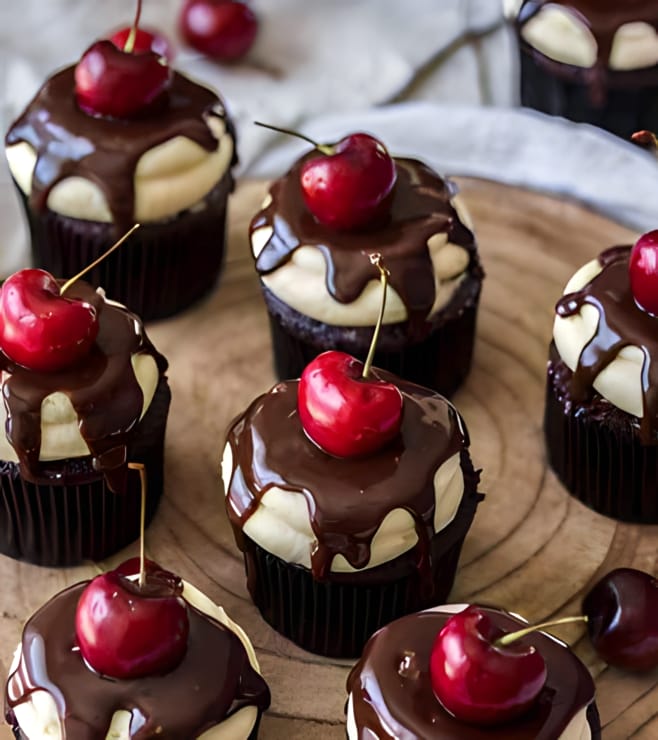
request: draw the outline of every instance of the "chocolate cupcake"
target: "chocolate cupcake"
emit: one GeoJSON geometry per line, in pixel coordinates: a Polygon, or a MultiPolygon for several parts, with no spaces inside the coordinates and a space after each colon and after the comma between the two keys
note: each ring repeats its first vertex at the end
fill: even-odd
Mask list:
{"type": "Polygon", "coordinates": [[[379,310],[378,272],[363,255],[379,252],[390,273],[390,292],[374,364],[416,383],[450,396],[465,379],[471,364],[477,310],[483,274],[467,215],[456,197],[455,186],[415,159],[393,158],[396,179],[387,201],[387,214],[360,228],[343,230],[322,224],[307,208],[299,178],[305,164],[318,156],[318,151],[305,154],[283,177],[274,182],[260,212],[253,218],[250,228],[252,249],[270,319],[276,375],[281,379],[298,377],[308,362],[325,350],[336,349],[365,358],[379,310]]]}
{"type": "MultiPolygon", "coordinates": [[[[347,737],[351,740],[386,740],[402,737],[408,740],[531,740],[598,740],[602,734],[594,696],[594,683],[587,669],[565,644],[543,632],[532,633],[523,638],[523,646],[534,646],[546,663],[546,679],[539,695],[529,709],[516,719],[489,726],[476,725],[457,719],[445,710],[434,694],[430,674],[430,655],[437,636],[450,617],[466,608],[466,604],[450,604],[401,618],[385,627],[372,637],[347,680],[347,737]]],[[[482,608],[496,629],[508,632],[523,628],[527,623],[510,613],[490,608],[482,608]]]]}
{"type": "MultiPolygon", "coordinates": [[[[392,619],[444,600],[452,587],[461,548],[481,496],[477,491],[479,473],[474,470],[468,452],[469,440],[462,419],[450,403],[432,391],[396,379],[401,396],[402,413],[400,430],[382,447],[356,457],[342,459],[326,453],[307,437],[298,409],[299,381],[281,382],[255,400],[230,426],[222,464],[228,515],[238,544],[244,555],[249,591],[266,622],[306,650],[330,656],[356,657],[371,634],[392,619]]],[[[384,371],[373,370],[374,378],[392,380],[384,371]]]]}
{"type": "Polygon", "coordinates": [[[169,573],[159,571],[160,586],[167,577],[183,605],[189,625],[182,656],[175,666],[165,672],[154,672],[132,678],[111,678],[95,671],[82,657],[76,632],[76,609],[89,581],[77,584],[55,595],[27,621],[9,675],[5,692],[5,716],[17,740],[40,740],[45,737],[92,740],[115,738],[147,737],[252,740],[257,738],[261,715],[269,707],[270,695],[251,644],[244,631],[226,615],[225,611],[196,588],[169,573]],[[41,645],[40,651],[32,649],[35,644],[41,645]]]}
{"type": "MultiPolygon", "coordinates": [[[[545,416],[544,424],[549,463],[570,493],[600,513],[625,521],[643,523],[658,523],[658,423],[656,359],[658,355],[658,317],[639,306],[642,285],[635,283],[629,263],[634,261],[630,246],[610,248],[577,271],[566,286],[564,296],[558,301],[548,368],[545,416]]],[[[643,236],[634,249],[646,243],[655,252],[657,231],[643,236]]],[[[658,294],[649,284],[650,296],[658,294]]]]}
{"type": "MultiPolygon", "coordinates": [[[[50,77],[9,130],[5,139],[8,164],[26,212],[30,229],[33,263],[55,275],[72,276],[90,264],[136,221],[143,224],[130,248],[112,254],[89,274],[91,283],[103,286],[112,297],[129,306],[146,321],[169,316],[191,305],[211,290],[217,280],[223,261],[227,198],[233,187],[231,168],[236,162],[233,127],[219,95],[174,71],[167,86],[155,103],[123,118],[86,112],[76,100],[76,67],[69,66],[50,77]]],[[[116,53],[130,58],[105,41],[116,53]]]]}
{"type": "MultiPolygon", "coordinates": [[[[49,298],[54,303],[76,303],[86,308],[97,323],[97,337],[92,336],[80,357],[62,367],[28,369],[29,357],[13,356],[10,332],[24,330],[13,325],[7,308],[16,275],[49,276],[39,270],[25,270],[6,280],[2,288],[2,330],[0,359],[5,435],[0,436],[0,553],[42,565],[72,565],[85,560],[100,560],[135,540],[139,535],[140,481],[138,473],[127,469],[127,462],[143,462],[149,477],[146,517],[150,522],[162,493],[164,441],[170,394],[166,376],[167,362],[152,346],[138,317],[121,305],[105,299],[102,292],[79,280],[60,298],[49,298]]],[[[19,342],[19,348],[27,347],[31,339],[26,334],[19,342]]],[[[30,317],[24,313],[21,318],[26,326],[30,317]]],[[[47,314],[56,312],[48,306],[47,314]]]]}
{"type": "Polygon", "coordinates": [[[520,46],[521,104],[546,113],[563,116],[575,121],[592,123],[625,138],[640,129],[656,129],[658,125],[658,6],[653,0],[636,0],[625,2],[609,0],[506,0],[506,13],[514,22],[520,46]]]}

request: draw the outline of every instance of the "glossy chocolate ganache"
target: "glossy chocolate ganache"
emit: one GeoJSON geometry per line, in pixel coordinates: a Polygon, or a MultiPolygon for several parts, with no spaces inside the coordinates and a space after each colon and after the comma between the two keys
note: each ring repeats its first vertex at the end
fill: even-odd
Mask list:
{"type": "Polygon", "coordinates": [[[52,393],[61,392],[68,397],[79,419],[79,431],[91,452],[94,469],[103,474],[110,488],[117,493],[125,491],[127,471],[127,452],[132,433],[142,414],[144,398],[131,361],[133,354],[147,353],[155,359],[160,375],[165,373],[168,363],[153,347],[140,320],[124,307],[108,302],[86,282],[77,280],[67,291],[67,297],[79,299],[95,307],[99,323],[99,333],[88,354],[73,365],[56,372],[37,372],[18,365],[0,352],[0,366],[4,401],[7,413],[6,434],[18,457],[22,477],[35,483],[56,484],[60,474],[58,465],[39,460],[41,439],[41,408],[43,400],[52,393]]]}
{"type": "MultiPolygon", "coordinates": [[[[243,525],[257,509],[263,496],[272,486],[296,493],[305,498],[312,530],[317,541],[311,556],[311,569],[316,581],[328,578],[334,557],[340,553],[356,569],[364,568],[369,562],[373,538],[388,513],[397,508],[405,509],[413,518],[417,535],[416,555],[421,577],[426,583],[431,579],[430,542],[434,534],[433,521],[435,506],[434,474],[443,463],[457,453],[463,454],[468,445],[467,433],[454,407],[441,396],[407,382],[395,380],[403,395],[402,427],[398,437],[381,449],[361,458],[335,458],[322,451],[306,437],[297,412],[298,381],[282,382],[254,401],[229,429],[227,441],[232,453],[232,473],[227,488],[227,507],[239,547],[243,525]]],[[[372,374],[389,380],[392,376],[376,369],[372,374]]]]}
{"type": "Polygon", "coordinates": [[[115,712],[123,709],[131,713],[130,737],[139,740],[158,736],[170,740],[191,740],[246,706],[255,706],[263,712],[269,705],[270,696],[266,683],[250,663],[245,647],[234,632],[186,602],[189,620],[189,635],[186,653],[178,666],[166,674],[118,680],[103,677],[88,668],[76,646],[75,614],[78,601],[88,582],[83,582],[59,593],[29,619],[23,633],[20,660],[16,669],[9,677],[5,698],[8,722],[14,725],[13,709],[29,699],[33,691],[46,690],[54,699],[63,730],[62,736],[69,740],[98,740],[105,738],[115,712]]]}
{"type": "Polygon", "coordinates": [[[640,437],[643,444],[658,444],[658,319],[640,308],[635,301],[630,287],[629,266],[630,246],[618,246],[605,251],[597,258],[603,270],[580,290],[563,296],[556,305],[557,315],[564,318],[577,315],[585,304],[596,308],[600,317],[594,335],[581,351],[570,385],[571,395],[574,401],[584,401],[591,394],[595,380],[626,346],[638,346],[644,355],[642,374],[643,417],[640,421],[640,437]]]}
{"type": "MultiPolygon", "coordinates": [[[[523,715],[515,720],[498,726],[479,727],[457,720],[443,709],[433,693],[429,672],[429,659],[434,640],[451,614],[430,610],[398,619],[380,630],[366,645],[363,655],[348,677],[347,689],[351,696],[354,717],[358,739],[393,740],[397,738],[431,740],[557,740],[577,713],[593,704],[595,690],[593,680],[584,665],[559,641],[540,633],[533,633],[519,640],[519,644],[534,645],[544,658],[547,666],[546,682],[534,705],[523,715]]],[[[486,612],[497,627],[509,633],[526,624],[504,611],[486,608],[486,612]]],[[[595,737],[599,728],[592,728],[595,737]]]]}
{"type": "Polygon", "coordinates": [[[134,174],[140,158],[153,148],[178,136],[192,140],[209,152],[216,151],[218,143],[205,120],[209,116],[221,117],[230,128],[230,121],[224,117],[222,103],[215,93],[174,72],[165,103],[154,111],[129,119],[90,116],[78,107],[74,93],[74,66],[69,66],[49,78],[23,113],[11,126],[5,140],[7,147],[24,141],[32,146],[37,156],[29,198],[30,206],[37,211],[45,211],[51,189],[64,178],[78,176],[94,182],[104,193],[117,233],[124,233],[134,222],[134,174]]]}
{"type": "Polygon", "coordinates": [[[263,227],[271,227],[273,233],[255,261],[259,275],[267,275],[288,261],[296,249],[302,246],[316,246],[322,253],[327,265],[327,290],[333,298],[342,303],[352,303],[363,291],[368,282],[378,279],[379,274],[366,255],[379,252],[390,274],[390,284],[399,295],[407,310],[411,334],[421,335],[435,300],[435,278],[427,240],[437,233],[447,233],[448,241],[464,248],[470,255],[468,270],[478,277],[482,276],[473,235],[461,222],[451,202],[455,194],[454,186],[419,161],[395,157],[397,179],[393,192],[389,219],[384,223],[353,231],[338,231],[319,223],[308,210],[304,202],[300,186],[300,170],[304,162],[316,154],[311,152],[299,160],[285,176],[274,182],[270,190],[271,202],[253,219],[250,227],[252,232],[263,227]]]}

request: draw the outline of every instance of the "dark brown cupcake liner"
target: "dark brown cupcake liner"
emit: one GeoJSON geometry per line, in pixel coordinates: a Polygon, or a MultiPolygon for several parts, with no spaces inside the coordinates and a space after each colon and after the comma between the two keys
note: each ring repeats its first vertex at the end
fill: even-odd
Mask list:
{"type": "Polygon", "coordinates": [[[658,66],[641,70],[626,71],[608,70],[605,81],[605,90],[597,91],[592,82],[592,70],[559,63],[544,56],[529,46],[526,42],[522,42],[520,55],[521,105],[552,115],[562,116],[576,122],[591,123],[628,140],[633,132],[646,129],[653,131],[658,130],[658,66]]]}
{"type": "MultiPolygon", "coordinates": [[[[481,278],[469,275],[462,283],[451,301],[428,326],[426,336],[410,340],[408,322],[382,326],[373,364],[419,385],[431,388],[448,397],[454,393],[467,376],[471,366],[481,283],[481,278]]],[[[283,302],[261,283],[269,316],[276,376],[281,380],[299,377],[307,364],[321,353],[328,350],[341,350],[365,361],[372,338],[373,327],[352,327],[332,326],[303,315],[283,302]]]]}
{"type": "MultiPolygon", "coordinates": [[[[93,285],[102,287],[109,298],[124,304],[145,321],[164,318],[189,307],[212,290],[221,271],[224,255],[226,203],[234,181],[228,172],[220,182],[205,198],[200,206],[187,210],[168,220],[143,224],[127,243],[107,257],[84,278],[93,285]]],[[[44,269],[58,278],[69,278],[81,271],[107,250],[121,235],[112,224],[71,218],[47,210],[41,214],[32,210],[25,195],[19,190],[30,229],[33,266],[44,269]]]]}
{"type": "Polygon", "coordinates": [[[474,472],[467,454],[462,452],[465,487],[463,498],[454,520],[433,538],[431,545],[431,590],[421,581],[417,563],[417,552],[413,549],[382,565],[356,573],[332,573],[328,580],[321,582],[315,580],[310,570],[302,566],[288,563],[273,555],[241,533],[240,542],[244,555],[248,586],[252,599],[266,621],[278,632],[308,651],[330,657],[357,657],[372,634],[393,620],[415,611],[445,602],[453,585],[463,542],[482,496],[476,492],[479,475],[474,472]]]}
{"type": "Polygon", "coordinates": [[[639,420],[612,405],[596,393],[587,402],[577,403],[571,399],[569,388],[572,373],[555,355],[548,366],[544,429],[549,463],[569,493],[597,512],[621,521],[649,524],[658,524],[658,445],[643,446],[639,438],[639,420]]]}
{"type": "MultiPolygon", "coordinates": [[[[115,493],[109,489],[102,474],[95,471],[89,456],[44,464],[51,476],[57,475],[59,479],[34,483],[22,479],[18,464],[10,461],[0,461],[0,554],[44,566],[71,566],[87,560],[97,561],[106,558],[139,538],[141,495],[139,471],[129,471],[126,493],[115,493]]],[[[129,461],[144,463],[147,475],[146,522],[150,522],[156,511],[163,489],[163,466],[165,429],[171,394],[166,379],[162,378],[147,412],[135,430],[128,452],[129,461]]]]}

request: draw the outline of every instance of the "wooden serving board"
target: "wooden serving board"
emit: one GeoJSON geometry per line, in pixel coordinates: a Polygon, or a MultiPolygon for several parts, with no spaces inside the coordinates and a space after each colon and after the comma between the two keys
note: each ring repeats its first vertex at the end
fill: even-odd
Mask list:
{"type": "MultiPolygon", "coordinates": [[[[583,592],[607,570],[623,565],[658,573],[658,527],[624,525],[595,514],[568,496],[546,465],[541,428],[546,357],[555,302],[571,272],[606,246],[630,241],[635,234],[575,204],[489,182],[457,179],[474,220],[487,277],[484,284],[473,367],[467,383],[454,399],[470,429],[474,464],[483,468],[481,489],[488,494],[466,539],[452,600],[493,603],[534,621],[577,614],[583,592]]],[[[344,683],[350,663],[323,659],[303,652],[271,630],[263,621],[247,595],[243,566],[224,512],[218,469],[227,422],[273,382],[267,321],[247,243],[247,223],[267,190],[264,183],[244,182],[232,197],[228,259],[219,290],[199,307],[173,319],[150,326],[153,343],[169,358],[173,401],[168,425],[166,495],[147,537],[148,554],[202,589],[249,632],[272,692],[272,705],[262,724],[261,737],[267,740],[343,740],[344,683]]],[[[555,633],[569,642],[595,675],[605,740],[658,738],[658,672],[636,677],[605,666],[595,655],[579,625],[557,629],[555,633]]],[[[5,676],[24,620],[57,590],[99,571],[92,565],[66,570],[42,569],[0,557],[0,666],[5,676]]],[[[104,569],[137,552],[134,547],[101,565],[104,569]]],[[[0,738],[9,740],[10,732],[3,726],[0,738]]]]}

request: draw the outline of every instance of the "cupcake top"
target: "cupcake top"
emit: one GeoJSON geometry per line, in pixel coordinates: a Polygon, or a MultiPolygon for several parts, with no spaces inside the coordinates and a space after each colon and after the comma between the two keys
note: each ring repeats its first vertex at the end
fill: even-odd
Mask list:
{"type": "Polygon", "coordinates": [[[566,285],[564,295],[557,304],[553,333],[555,344],[560,357],[573,373],[570,390],[574,401],[585,400],[593,388],[610,403],[639,419],[640,435],[645,444],[655,440],[658,423],[658,363],[657,318],[641,308],[637,303],[632,292],[629,274],[630,245],[610,248],[579,269],[566,285]]]}
{"type": "Polygon", "coordinates": [[[133,737],[200,738],[207,740],[248,740],[260,713],[269,706],[269,690],[261,675],[252,645],[240,627],[228,618],[224,610],[191,585],[178,579],[189,619],[187,647],[180,663],[167,673],[130,679],[112,679],[99,675],[86,664],[76,646],[75,613],[80,596],[89,582],[82,582],[57,594],[28,620],[9,675],[5,695],[8,722],[18,725],[26,740],[38,740],[46,736],[55,740],[103,740],[110,737],[125,740],[133,737]]]}
{"type": "MultiPolygon", "coordinates": [[[[431,580],[429,548],[432,535],[450,525],[460,506],[467,476],[478,482],[467,458],[468,437],[459,414],[447,400],[433,392],[396,379],[403,401],[401,433],[382,448],[361,457],[338,458],[328,455],[306,437],[297,411],[298,380],[280,383],[258,398],[230,425],[222,465],[228,512],[234,528],[280,559],[310,568],[316,580],[337,573],[372,568],[416,547],[421,578],[431,580]]],[[[371,371],[375,377],[390,380],[391,376],[379,370],[371,371]]]]}
{"type": "Polygon", "coordinates": [[[114,223],[119,234],[125,231],[136,221],[145,222],[163,220],[195,205],[210,191],[235,162],[233,129],[220,98],[212,91],[174,72],[163,104],[134,118],[121,119],[90,115],[78,106],[74,93],[74,65],[56,73],[48,79],[6,135],[6,154],[12,175],[35,211],[48,209],[61,215],[80,219],[114,223]]]}
{"type": "MultiPolygon", "coordinates": [[[[4,402],[2,410],[6,435],[0,435],[0,459],[20,463],[21,475],[32,482],[49,484],[61,478],[62,470],[48,462],[92,455],[94,469],[103,473],[111,489],[124,491],[127,472],[127,450],[134,427],[149,408],[159,382],[167,368],[167,362],[153,347],[139,318],[120,304],[107,300],[102,292],[79,279],[67,291],[66,298],[77,299],[94,308],[98,321],[98,335],[86,354],[70,366],[51,372],[31,370],[16,363],[0,350],[0,373],[4,402]]],[[[72,470],[69,483],[74,483],[75,474],[72,470]]]]}
{"type": "MultiPolygon", "coordinates": [[[[440,739],[480,740],[589,740],[591,734],[587,716],[587,707],[594,702],[594,684],[587,669],[565,644],[544,633],[533,633],[519,640],[521,644],[534,646],[546,661],[547,677],[544,686],[532,707],[518,719],[498,725],[483,727],[457,720],[444,709],[434,695],[430,675],[430,655],[435,639],[450,616],[466,608],[466,604],[450,604],[401,618],[380,629],[367,643],[362,656],[348,676],[347,732],[349,740],[364,738],[422,740],[440,739]]],[[[496,627],[506,631],[513,631],[527,624],[518,617],[497,609],[482,608],[496,627]]]]}
{"type": "Polygon", "coordinates": [[[251,243],[257,270],[266,287],[292,308],[318,321],[338,326],[370,326],[375,324],[379,310],[380,296],[377,271],[363,255],[379,252],[390,273],[390,284],[384,323],[389,324],[409,321],[410,333],[423,335],[429,320],[449,302],[468,272],[481,275],[473,234],[466,225],[468,218],[456,199],[454,186],[420,162],[412,159],[395,158],[396,178],[388,221],[357,230],[339,231],[319,223],[305,206],[300,185],[300,171],[304,162],[317,154],[310,151],[292,166],[289,172],[274,182],[262,207],[251,223],[251,243]]]}
{"type": "Polygon", "coordinates": [[[658,3],[653,0],[544,0],[504,0],[506,15],[516,19],[522,38],[535,49],[550,59],[562,63],[584,68],[596,67],[615,70],[634,70],[652,67],[658,63],[658,3]]]}

